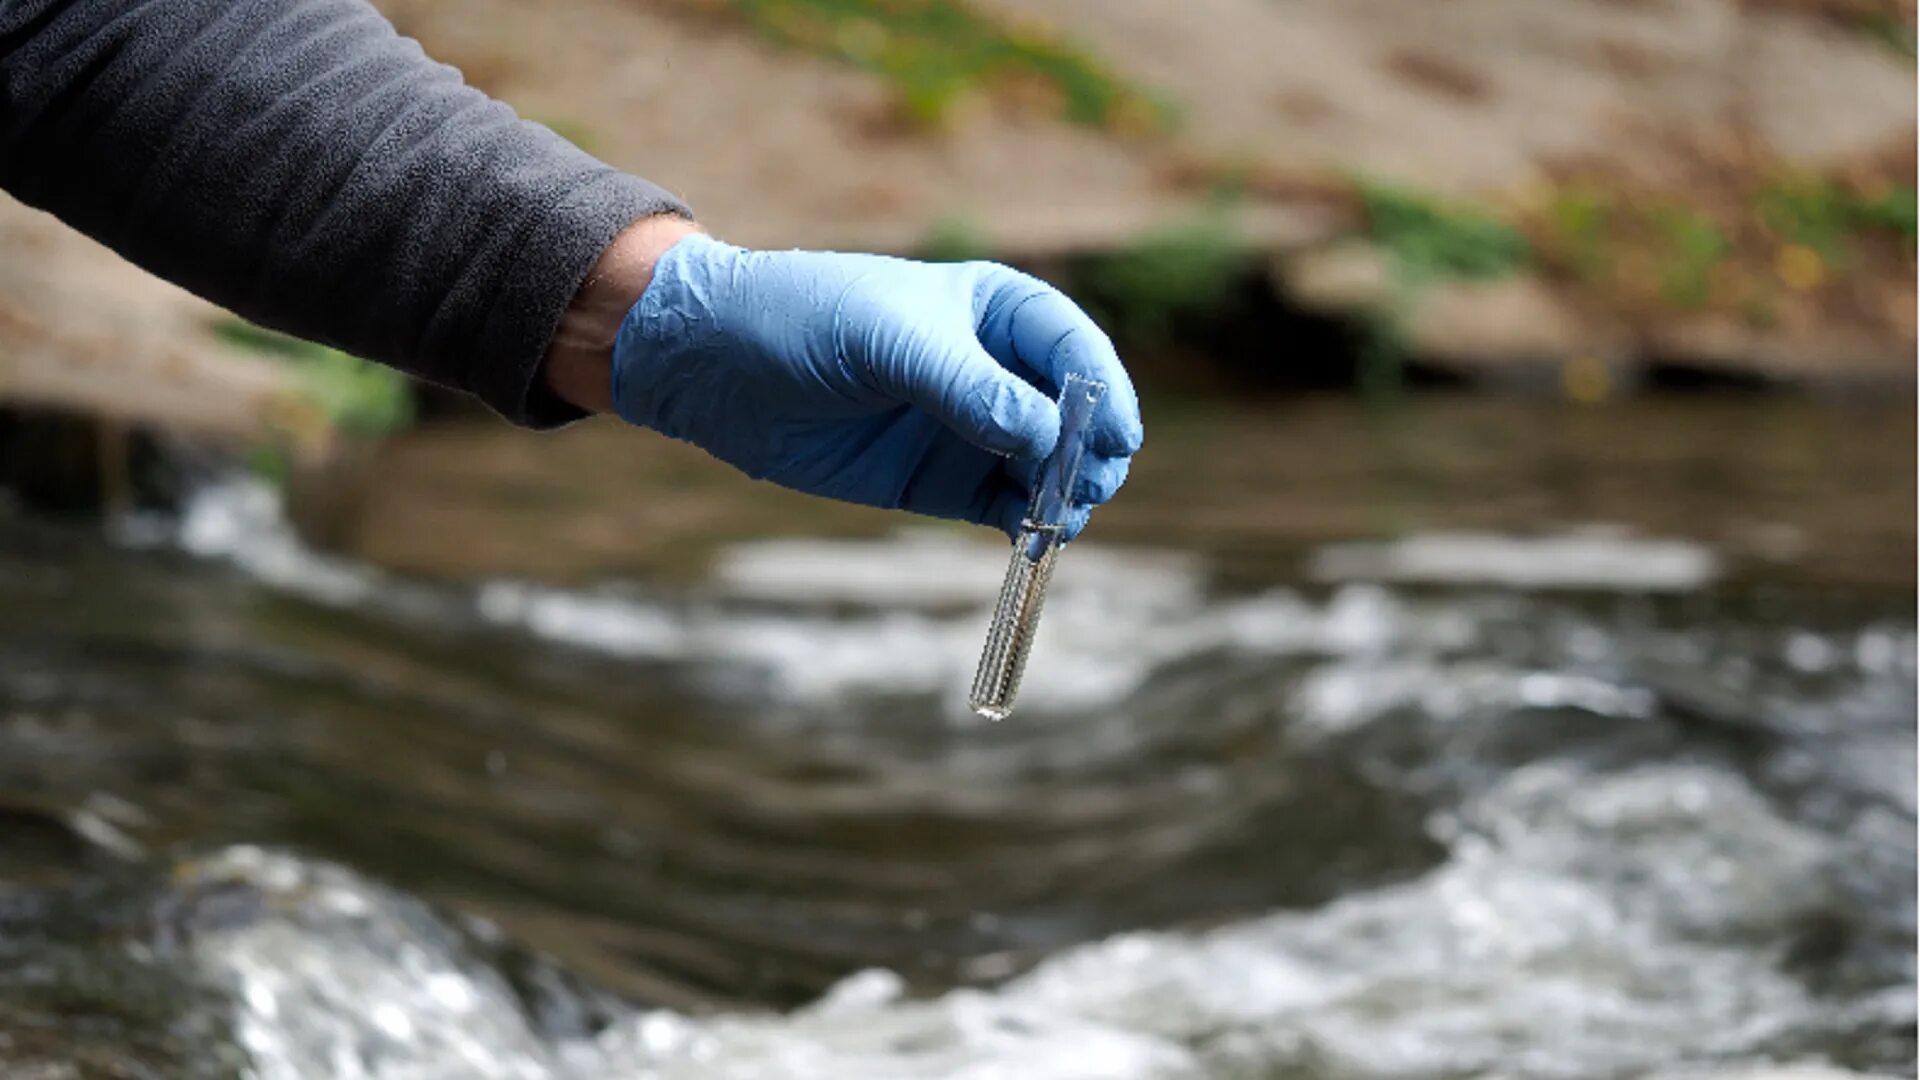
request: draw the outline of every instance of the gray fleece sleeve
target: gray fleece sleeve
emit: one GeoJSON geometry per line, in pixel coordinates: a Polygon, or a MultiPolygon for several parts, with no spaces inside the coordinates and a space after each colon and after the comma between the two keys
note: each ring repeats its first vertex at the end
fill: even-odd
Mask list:
{"type": "Polygon", "coordinates": [[[643,215],[688,212],[666,191],[606,165],[463,83],[455,69],[433,62],[363,0],[0,0],[0,186],[25,203],[44,208],[149,270],[256,321],[476,395],[512,421],[539,426],[571,419],[572,411],[538,387],[537,368],[558,319],[598,255],[624,226],[643,215]]]}

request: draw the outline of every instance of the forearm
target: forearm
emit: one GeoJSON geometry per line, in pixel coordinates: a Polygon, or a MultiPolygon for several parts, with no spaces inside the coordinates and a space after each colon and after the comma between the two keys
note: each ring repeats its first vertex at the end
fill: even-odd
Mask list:
{"type": "Polygon", "coordinates": [[[571,415],[543,398],[536,375],[550,350],[562,373],[594,324],[562,313],[596,291],[581,282],[606,254],[610,281],[629,283],[633,269],[609,245],[636,220],[685,209],[660,189],[612,169],[462,83],[456,71],[431,61],[361,0],[67,0],[0,0],[0,186],[105,242],[135,262],[264,324],[330,344],[479,396],[511,419],[538,423],[571,415]]]}

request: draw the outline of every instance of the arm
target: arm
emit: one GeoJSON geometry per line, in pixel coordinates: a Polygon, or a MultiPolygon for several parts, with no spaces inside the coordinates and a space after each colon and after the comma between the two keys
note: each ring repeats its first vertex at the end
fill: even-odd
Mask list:
{"type": "Polygon", "coordinates": [[[610,408],[628,421],[695,443],[752,476],[822,496],[1017,529],[1038,461],[1057,441],[1059,418],[1050,398],[1070,372],[1108,382],[1071,530],[1120,487],[1142,435],[1136,399],[1111,344],[1087,316],[1051,286],[993,263],[938,266],[876,256],[746,251],[698,235],[683,206],[660,189],[601,163],[462,83],[456,71],[432,62],[361,0],[0,0],[0,186],[103,241],[137,264],[258,321],[477,395],[511,420],[539,427],[610,408]]]}
{"type": "Polygon", "coordinates": [[[540,426],[579,415],[545,388],[538,372],[551,343],[562,371],[591,322],[581,309],[561,325],[584,280],[623,229],[652,215],[686,216],[686,208],[663,190],[596,160],[463,83],[455,70],[432,61],[361,0],[0,0],[0,187],[97,238],[134,262],[263,324],[331,345],[478,396],[511,420],[540,426]]]}

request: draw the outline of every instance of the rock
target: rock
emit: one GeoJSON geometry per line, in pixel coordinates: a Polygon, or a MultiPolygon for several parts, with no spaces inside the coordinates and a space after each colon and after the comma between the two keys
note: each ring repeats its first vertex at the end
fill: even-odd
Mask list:
{"type": "Polygon", "coordinates": [[[1820,324],[1793,331],[1760,330],[1725,315],[1701,315],[1661,323],[1648,329],[1642,347],[1665,362],[1703,370],[1745,374],[1782,379],[1815,379],[1847,381],[1912,380],[1914,373],[1913,343],[1889,341],[1865,335],[1846,327],[1820,324]]]}
{"type": "Polygon", "coordinates": [[[255,440],[275,429],[317,432],[326,422],[300,401],[285,367],[215,344],[206,331],[219,309],[143,272],[47,215],[0,197],[0,264],[0,406],[24,406],[229,441],[255,440]]]}
{"type": "Polygon", "coordinates": [[[1127,74],[1169,90],[1186,107],[1186,139],[1233,153],[1257,149],[1290,168],[1360,174],[1459,194],[1509,191],[1540,178],[1551,164],[1570,159],[1658,162],[1665,150],[1647,136],[1704,136],[1738,121],[1750,125],[1792,162],[1817,168],[1911,138],[1916,118],[1912,62],[1867,35],[1817,18],[1755,9],[1740,0],[1670,0],[1655,4],[1610,0],[1457,0],[1439,5],[1377,0],[1021,0],[1018,11],[1051,19],[1127,74]]]}
{"type": "Polygon", "coordinates": [[[1272,262],[1271,273],[1277,288],[1295,302],[1311,310],[1341,312],[1380,307],[1388,301],[1392,286],[1391,270],[1383,253],[1368,243],[1353,241],[1333,244],[1328,247],[1281,256],[1272,262]]]}
{"type": "MultiPolygon", "coordinates": [[[[1524,275],[1492,281],[1440,281],[1420,285],[1407,294],[1404,332],[1407,347],[1427,362],[1460,367],[1512,364],[1551,364],[1576,354],[1613,355],[1622,350],[1618,331],[1594,326],[1537,278],[1524,275]]],[[[1351,241],[1275,258],[1271,271],[1277,288],[1306,309],[1344,315],[1385,308],[1394,303],[1392,273],[1384,254],[1365,242],[1351,241]]]]}
{"type": "Polygon", "coordinates": [[[1426,358],[1469,364],[1508,361],[1554,361],[1580,351],[1605,353],[1614,351],[1606,332],[1589,328],[1573,309],[1537,279],[1523,276],[1488,282],[1453,281],[1437,283],[1421,294],[1411,317],[1410,336],[1413,348],[1426,358]]]}

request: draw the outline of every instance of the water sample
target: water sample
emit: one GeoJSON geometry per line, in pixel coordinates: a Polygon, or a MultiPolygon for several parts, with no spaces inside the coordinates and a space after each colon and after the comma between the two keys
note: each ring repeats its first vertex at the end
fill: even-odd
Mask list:
{"type": "Polygon", "coordinates": [[[1042,464],[1022,528],[1015,540],[1010,563],[994,612],[968,703],[975,713],[994,721],[1010,715],[1037,628],[1048,583],[1061,549],[1072,503],[1072,491],[1090,438],[1093,412],[1107,390],[1105,383],[1069,373],[1059,398],[1061,432],[1055,450],[1042,464]]]}

